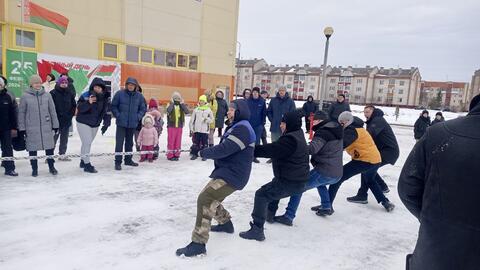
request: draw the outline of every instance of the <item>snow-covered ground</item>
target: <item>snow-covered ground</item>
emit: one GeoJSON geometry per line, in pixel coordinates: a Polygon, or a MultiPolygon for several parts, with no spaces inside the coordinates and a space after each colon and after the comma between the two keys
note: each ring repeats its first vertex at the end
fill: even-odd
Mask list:
{"type": "MultiPolygon", "coordinates": [[[[272,178],[272,167],[263,160],[261,164],[254,164],[249,183],[245,190],[236,192],[225,200],[224,205],[231,212],[236,231],[234,235],[212,234],[207,246],[208,256],[201,258],[177,258],[174,250],[189,243],[196,215],[196,197],[208,180],[208,176],[214,166],[212,161],[190,161],[185,153],[179,162],[168,162],[164,156],[152,164],[142,164],[137,168],[124,167],[121,172],[113,171],[113,158],[93,158],[93,163],[100,172],[94,175],[85,173],[78,168],[78,160],[56,163],[59,173],[56,177],[49,175],[47,165],[40,161],[39,178],[30,178],[30,167],[27,161],[20,161],[16,163],[20,177],[14,178],[0,177],[0,270],[35,269],[210,269],[348,269],[389,270],[404,269],[405,255],[413,250],[419,224],[400,202],[397,193],[396,186],[402,165],[415,142],[411,128],[405,127],[394,127],[401,149],[401,155],[397,165],[384,167],[380,171],[392,190],[387,196],[398,206],[393,213],[388,213],[370,197],[369,205],[359,205],[346,202],[345,198],[355,194],[360,182],[359,177],[354,177],[341,187],[335,203],[335,215],[325,218],[319,217],[309,210],[311,206],[319,204],[319,197],[315,190],[308,191],[303,198],[293,228],[275,224],[266,224],[266,242],[247,241],[238,237],[238,232],[248,229],[255,190],[272,178]]],[[[114,126],[104,136],[98,135],[94,143],[93,152],[114,152],[114,126]]],[[[79,153],[80,143],[76,133],[70,140],[68,153],[79,153]]],[[[185,129],[182,149],[188,149],[191,143],[185,129]]],[[[161,136],[161,151],[166,147],[166,133],[161,136]]],[[[282,215],[286,200],[282,200],[279,213],[282,215]]],[[[350,159],[344,154],[345,163],[350,159]]]]}

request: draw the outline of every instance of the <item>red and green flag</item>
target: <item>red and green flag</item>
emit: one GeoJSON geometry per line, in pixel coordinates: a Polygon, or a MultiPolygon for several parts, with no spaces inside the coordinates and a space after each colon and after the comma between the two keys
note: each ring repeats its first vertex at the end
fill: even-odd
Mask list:
{"type": "Polygon", "coordinates": [[[25,0],[24,17],[26,22],[38,24],[59,30],[61,33],[65,35],[69,23],[69,19],[64,16],[60,14],[47,9],[32,2],[28,0],[25,0]]]}

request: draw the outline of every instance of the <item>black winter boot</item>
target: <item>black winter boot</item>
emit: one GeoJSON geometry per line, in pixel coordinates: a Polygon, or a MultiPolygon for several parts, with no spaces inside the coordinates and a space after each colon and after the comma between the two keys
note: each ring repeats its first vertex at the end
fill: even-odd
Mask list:
{"type": "Polygon", "coordinates": [[[95,167],[90,164],[92,163],[88,163],[84,164],[84,172],[92,173],[96,173],[98,172],[95,168],[95,167]]]}
{"type": "Polygon", "coordinates": [[[251,226],[250,230],[243,232],[242,231],[239,235],[240,237],[249,240],[265,241],[264,229],[258,226],[251,222],[250,221],[250,226],[251,226]]]}
{"type": "Polygon", "coordinates": [[[11,176],[15,177],[19,175],[18,174],[15,170],[6,170],[5,173],[6,176],[11,176]]]}
{"type": "Polygon", "coordinates": [[[37,177],[38,175],[38,160],[30,160],[31,165],[32,169],[32,175],[33,177],[37,177]]]}
{"type": "Polygon", "coordinates": [[[275,222],[274,217],[275,217],[275,213],[271,212],[272,211],[267,211],[266,223],[267,222],[271,224],[275,222]]]}
{"type": "Polygon", "coordinates": [[[84,168],[85,164],[83,160],[81,160],[80,163],[79,167],[80,165],[80,168],[84,168]]]}
{"type": "Polygon", "coordinates": [[[192,242],[191,243],[186,246],[187,247],[181,248],[176,250],[176,254],[177,256],[181,256],[183,255],[186,257],[192,257],[206,254],[206,246],[207,245],[198,243],[192,242]]]}
{"type": "Polygon", "coordinates": [[[388,212],[392,212],[394,210],[395,206],[393,203],[391,203],[387,198],[387,200],[381,203],[386,210],[388,212]]]}
{"type": "Polygon", "coordinates": [[[121,162],[115,162],[115,170],[119,171],[122,170],[121,162]]]}
{"type": "Polygon", "coordinates": [[[54,161],[55,163],[54,159],[47,159],[49,170],[49,172],[53,175],[57,175],[58,173],[58,172],[54,166],[54,161]]]}
{"type": "Polygon", "coordinates": [[[234,233],[234,228],[233,224],[230,219],[227,223],[211,226],[211,231],[214,232],[221,232],[230,233],[230,234],[234,233]]]}
{"type": "Polygon", "coordinates": [[[293,221],[291,219],[284,215],[280,216],[275,216],[274,219],[275,222],[278,223],[288,226],[293,226],[293,221]]]}
{"type": "Polygon", "coordinates": [[[368,204],[368,199],[366,197],[362,197],[357,195],[351,197],[347,197],[347,201],[352,203],[367,204],[368,204]]]}
{"type": "Polygon", "coordinates": [[[323,217],[332,215],[334,212],[333,208],[319,208],[316,213],[317,216],[319,216],[323,217]]]}
{"type": "Polygon", "coordinates": [[[125,160],[124,164],[127,166],[137,167],[140,165],[132,160],[125,160]]]}

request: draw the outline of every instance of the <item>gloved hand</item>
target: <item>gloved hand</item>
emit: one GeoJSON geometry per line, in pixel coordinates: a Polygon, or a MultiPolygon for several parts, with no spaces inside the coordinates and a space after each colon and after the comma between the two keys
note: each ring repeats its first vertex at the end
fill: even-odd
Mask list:
{"type": "Polygon", "coordinates": [[[106,125],[102,126],[101,131],[102,137],[104,135],[108,128],[108,126],[104,126],[106,125]]]}
{"type": "Polygon", "coordinates": [[[19,138],[23,138],[21,137],[25,138],[28,137],[26,135],[26,131],[24,130],[22,131],[18,131],[17,135],[19,138]]]}

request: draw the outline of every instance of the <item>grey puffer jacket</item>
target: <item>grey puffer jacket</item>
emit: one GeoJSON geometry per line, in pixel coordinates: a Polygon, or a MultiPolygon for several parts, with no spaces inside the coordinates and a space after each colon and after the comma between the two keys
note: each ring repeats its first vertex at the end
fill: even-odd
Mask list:
{"type": "Polygon", "coordinates": [[[43,88],[39,91],[30,88],[25,90],[20,100],[18,119],[18,126],[20,131],[26,131],[26,147],[27,151],[34,151],[52,149],[54,148],[54,134],[53,129],[59,129],[59,124],[53,100],[50,94],[45,92],[43,88]]]}
{"type": "Polygon", "coordinates": [[[335,178],[340,178],[343,174],[343,128],[335,121],[331,121],[329,122],[325,121],[313,127],[315,133],[313,138],[309,145],[309,152],[311,156],[311,163],[317,171],[319,171],[322,175],[335,178]]]}

